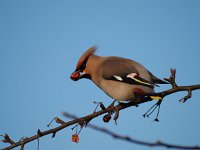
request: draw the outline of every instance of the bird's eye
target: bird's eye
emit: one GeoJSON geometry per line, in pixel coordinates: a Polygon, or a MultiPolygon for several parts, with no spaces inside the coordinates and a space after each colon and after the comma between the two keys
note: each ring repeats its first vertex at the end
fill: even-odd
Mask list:
{"type": "Polygon", "coordinates": [[[86,62],[88,61],[84,61],[81,66],[78,70],[83,71],[86,67],[86,62]]]}

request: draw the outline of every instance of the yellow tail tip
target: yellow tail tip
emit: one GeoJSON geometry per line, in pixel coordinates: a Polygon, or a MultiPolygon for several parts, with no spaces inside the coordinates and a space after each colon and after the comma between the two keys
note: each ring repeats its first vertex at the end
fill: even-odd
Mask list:
{"type": "Polygon", "coordinates": [[[162,97],[158,96],[151,96],[149,97],[153,100],[162,100],[162,97]]]}

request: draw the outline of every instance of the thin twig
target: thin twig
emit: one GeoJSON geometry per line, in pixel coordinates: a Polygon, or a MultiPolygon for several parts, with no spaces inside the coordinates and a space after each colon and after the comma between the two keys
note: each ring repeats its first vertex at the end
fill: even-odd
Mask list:
{"type": "MultiPolygon", "coordinates": [[[[102,133],[104,133],[113,137],[114,138],[122,140],[128,142],[141,145],[144,146],[155,147],[159,147],[172,148],[177,149],[194,150],[200,150],[200,147],[198,146],[186,146],[171,144],[160,141],[153,142],[149,142],[136,139],[128,136],[124,136],[116,133],[116,132],[111,131],[105,128],[100,127],[92,124],[88,124],[88,126],[86,126],[102,133]]],[[[75,119],[79,117],[75,117],[77,116],[64,112],[66,113],[63,113],[64,116],[71,119],[75,119]]]]}
{"type": "MultiPolygon", "coordinates": [[[[118,110],[119,111],[126,108],[133,106],[139,106],[137,105],[153,100],[148,96],[144,98],[139,102],[135,103],[131,102],[120,105],[120,104],[113,107],[108,107],[104,109],[86,116],[79,118],[73,120],[68,122],[65,122],[56,117],[53,120],[60,124],[58,127],[43,131],[38,130],[37,134],[30,137],[26,137],[26,138],[21,140],[17,142],[12,141],[7,134],[3,135],[4,139],[2,140],[1,141],[5,143],[10,143],[10,146],[7,147],[2,149],[3,150],[9,150],[16,147],[21,146],[21,148],[23,148],[25,144],[26,144],[32,141],[47,135],[52,134],[52,137],[55,137],[56,133],[61,130],[71,125],[76,124],[85,124],[92,120],[92,119],[97,117],[103,114],[111,112],[114,110],[118,110]]],[[[188,95],[182,99],[185,101],[191,97],[192,95],[192,91],[200,89],[200,84],[188,86],[177,86],[177,84],[175,82],[175,76],[176,70],[171,69],[171,75],[169,79],[164,79],[168,81],[169,81],[172,86],[172,88],[155,94],[163,98],[171,94],[182,91],[187,91],[188,93],[188,95]]],[[[130,140],[132,139],[128,138],[126,139],[132,141],[130,140]]]]}

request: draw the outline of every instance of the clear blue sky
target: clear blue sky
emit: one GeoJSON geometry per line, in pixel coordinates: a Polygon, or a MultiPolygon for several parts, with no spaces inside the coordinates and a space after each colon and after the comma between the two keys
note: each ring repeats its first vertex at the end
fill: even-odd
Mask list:
{"type": "MultiPolygon", "coordinates": [[[[74,70],[77,60],[82,53],[89,47],[96,44],[99,48],[96,54],[105,56],[114,55],[133,59],[141,63],[153,73],[157,76],[161,78],[169,76],[169,69],[172,67],[177,69],[177,83],[181,85],[200,84],[200,64],[199,60],[200,54],[200,1],[196,0],[169,0],[165,1],[155,0],[148,1],[142,0],[103,0],[99,1],[87,0],[84,1],[78,0],[71,1],[67,0],[36,0],[32,1],[18,0],[0,0],[0,119],[0,134],[8,133],[16,142],[23,136],[31,136],[35,134],[38,128],[42,131],[48,129],[46,126],[53,117],[57,116],[67,121],[68,119],[62,116],[62,112],[66,111],[79,116],[83,116],[92,113],[95,107],[93,100],[101,101],[108,105],[112,100],[88,80],[82,80],[78,82],[74,82],[69,79],[70,74],[74,70]]],[[[103,123],[101,117],[94,119],[91,123],[104,127],[123,135],[128,135],[135,138],[147,141],[152,141],[161,140],[170,143],[188,145],[200,145],[200,122],[199,118],[200,110],[200,91],[194,91],[192,99],[183,104],[177,101],[185,95],[185,92],[166,97],[161,107],[160,119],[160,123],[152,122],[154,116],[148,119],[144,119],[142,115],[153,103],[144,104],[137,108],[131,108],[121,111],[117,127],[112,121],[108,124],[103,123]]],[[[77,144],[71,142],[71,136],[74,132],[69,127],[56,134],[56,138],[52,139],[50,135],[40,139],[40,150],[50,149],[71,149],[75,150],[86,149],[93,149],[98,150],[114,148],[116,150],[127,149],[125,150],[133,149],[144,150],[149,148],[124,142],[87,128],[82,131],[80,135],[80,142],[77,144]]],[[[37,149],[37,140],[26,145],[24,149],[33,150],[37,149]]],[[[164,86],[155,89],[159,91],[170,88],[170,86],[164,86]]],[[[0,143],[0,149],[8,145],[0,143]]],[[[57,126],[54,123],[52,127],[57,126]]]]}

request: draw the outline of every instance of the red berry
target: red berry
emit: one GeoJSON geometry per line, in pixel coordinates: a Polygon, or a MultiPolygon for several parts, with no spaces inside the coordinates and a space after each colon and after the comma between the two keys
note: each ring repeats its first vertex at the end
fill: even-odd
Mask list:
{"type": "Polygon", "coordinates": [[[80,73],[79,72],[75,72],[73,73],[72,73],[70,77],[71,79],[76,81],[77,80],[80,78],[80,73]]]}
{"type": "Polygon", "coordinates": [[[72,142],[74,142],[78,143],[79,142],[79,138],[78,134],[73,134],[72,137],[72,142]]]}
{"type": "Polygon", "coordinates": [[[103,119],[104,122],[107,123],[110,121],[111,117],[111,116],[112,115],[108,114],[104,116],[103,119]]]}

